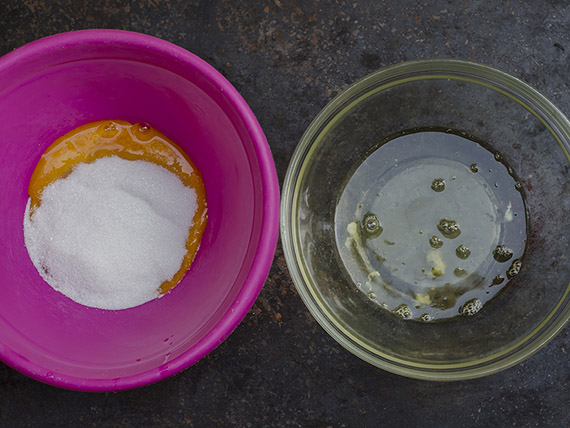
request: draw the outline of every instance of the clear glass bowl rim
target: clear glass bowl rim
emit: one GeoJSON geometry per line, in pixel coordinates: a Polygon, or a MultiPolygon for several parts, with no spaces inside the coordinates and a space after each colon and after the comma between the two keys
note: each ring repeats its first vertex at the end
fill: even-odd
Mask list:
{"type": "Polygon", "coordinates": [[[342,346],[363,360],[377,367],[396,374],[418,379],[442,381],[471,379],[499,372],[515,365],[535,354],[559,333],[570,320],[570,283],[551,313],[533,332],[518,341],[515,346],[486,358],[465,364],[448,364],[444,366],[412,363],[380,356],[360,344],[335,322],[314,296],[303,272],[301,254],[297,251],[294,215],[299,186],[306,163],[310,160],[311,149],[318,136],[336,115],[370,94],[411,80],[452,78],[478,84],[506,95],[533,113],[551,132],[570,162],[570,122],[561,111],[539,92],[519,79],[495,68],[470,61],[451,59],[428,59],[401,63],[384,68],[370,74],[352,84],[329,102],[314,119],[304,133],[293,154],[286,174],[282,191],[280,228],[285,258],[296,289],[310,312],[325,331],[342,346]]]}

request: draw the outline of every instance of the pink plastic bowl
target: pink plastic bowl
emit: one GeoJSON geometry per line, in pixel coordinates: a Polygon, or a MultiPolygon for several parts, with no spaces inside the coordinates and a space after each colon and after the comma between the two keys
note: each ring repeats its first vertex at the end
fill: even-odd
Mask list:
{"type": "Polygon", "coordinates": [[[228,336],[251,308],[267,276],[274,254],[278,232],[279,194],[274,164],[264,134],[249,107],[227,80],[202,60],[180,47],[146,35],[112,30],[88,30],[52,36],[29,44],[0,58],[0,209],[0,360],[29,376],[58,387],[94,391],[116,391],[152,383],[185,369],[210,352],[228,336]],[[30,176],[44,150],[58,137],[83,124],[106,119],[148,122],[179,144],[201,170],[206,187],[209,215],[207,228],[193,266],[178,286],[164,297],[135,308],[119,311],[108,311],[84,307],[55,291],[43,281],[30,260],[24,244],[23,219],[30,176]]]}

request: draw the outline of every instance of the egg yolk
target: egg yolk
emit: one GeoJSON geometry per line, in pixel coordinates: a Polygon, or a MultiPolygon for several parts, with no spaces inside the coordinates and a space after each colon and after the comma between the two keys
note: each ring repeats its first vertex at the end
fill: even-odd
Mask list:
{"type": "Polygon", "coordinates": [[[88,163],[107,156],[117,156],[127,160],[142,160],[155,163],[176,174],[185,185],[196,191],[197,207],[186,243],[186,253],[181,266],[171,280],[163,283],[160,287],[160,293],[165,293],[176,285],[182,278],[191,265],[198,250],[207,221],[207,209],[205,189],[200,173],[182,149],[164,135],[144,122],[134,124],[120,120],[93,122],[79,127],[59,138],[49,146],[40,159],[31,177],[28,189],[28,193],[31,198],[31,215],[41,203],[42,190],[51,183],[68,175],[78,163],[88,163]]]}

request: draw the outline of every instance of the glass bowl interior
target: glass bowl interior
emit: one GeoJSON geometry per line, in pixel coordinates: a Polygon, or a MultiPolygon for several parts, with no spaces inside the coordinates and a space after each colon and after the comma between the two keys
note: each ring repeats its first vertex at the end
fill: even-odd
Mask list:
{"type": "Polygon", "coordinates": [[[569,290],[570,260],[567,256],[570,232],[567,219],[570,197],[567,184],[570,171],[568,149],[570,127],[566,118],[540,94],[519,80],[489,67],[461,61],[432,60],[406,63],[376,72],[351,86],[326,106],[305,133],[293,157],[285,180],[282,209],[282,237],[288,264],[297,288],[306,305],[319,322],[338,342],[363,359],[384,369],[411,377],[440,380],[478,377],[509,367],[534,353],[559,331],[570,318],[569,290]],[[475,316],[454,318],[440,322],[419,322],[400,318],[382,307],[354,284],[339,254],[335,231],[335,213],[347,181],[367,156],[394,136],[424,129],[450,130],[483,142],[512,166],[522,184],[528,216],[526,250],[521,271],[475,316]]]}

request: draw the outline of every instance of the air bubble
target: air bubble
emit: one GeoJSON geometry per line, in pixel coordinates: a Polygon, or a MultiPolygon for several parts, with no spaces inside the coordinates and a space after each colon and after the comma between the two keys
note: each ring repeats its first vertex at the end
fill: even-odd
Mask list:
{"type": "Polygon", "coordinates": [[[436,236],[432,236],[429,241],[432,248],[437,249],[441,248],[443,246],[443,242],[440,238],[436,236]]]}
{"type": "Polygon", "coordinates": [[[432,320],[432,317],[428,314],[424,314],[421,316],[421,320],[425,322],[428,322],[432,320]]]}
{"type": "Polygon", "coordinates": [[[116,136],[118,134],[119,130],[114,122],[108,122],[103,124],[98,128],[98,132],[101,137],[106,138],[112,138],[116,136]]]}
{"type": "Polygon", "coordinates": [[[151,126],[148,123],[144,122],[140,122],[137,126],[138,126],[138,131],[144,134],[148,134],[151,130],[151,126]]]}
{"type": "Polygon", "coordinates": [[[376,294],[372,292],[368,293],[368,295],[369,299],[374,300],[376,300],[376,294]]]}
{"type": "Polygon", "coordinates": [[[478,168],[477,164],[471,164],[470,167],[471,172],[476,173],[478,172],[478,168]]]}
{"type": "Polygon", "coordinates": [[[456,256],[461,259],[464,260],[468,258],[470,256],[471,252],[469,248],[462,244],[463,245],[458,246],[456,250],[456,256]]]}
{"type": "Polygon", "coordinates": [[[449,239],[453,239],[457,237],[461,234],[461,230],[455,221],[445,219],[441,219],[437,227],[440,232],[441,232],[443,236],[449,239]]]}
{"type": "Polygon", "coordinates": [[[436,192],[442,192],[445,188],[445,182],[443,178],[438,178],[434,179],[431,185],[432,190],[433,190],[436,192]]]}
{"type": "Polygon", "coordinates": [[[412,316],[412,312],[407,305],[403,304],[396,308],[393,312],[394,314],[404,319],[410,319],[412,316]]]}
{"type": "Polygon", "coordinates": [[[365,214],[362,220],[361,224],[361,228],[364,235],[366,239],[372,239],[376,238],[382,234],[383,230],[378,219],[375,214],[369,212],[365,214]]]}
{"type": "Polygon", "coordinates": [[[463,277],[467,276],[467,272],[463,269],[458,267],[456,268],[455,268],[453,273],[454,273],[455,276],[460,278],[463,277]]]}
{"type": "Polygon", "coordinates": [[[497,152],[494,156],[497,161],[500,161],[502,158],[501,154],[497,152]]]}
{"type": "Polygon", "coordinates": [[[506,262],[511,259],[513,255],[513,251],[507,247],[503,245],[498,245],[493,252],[493,256],[495,260],[501,263],[506,262]]]}
{"type": "Polygon", "coordinates": [[[472,299],[464,304],[461,308],[460,310],[461,314],[468,316],[472,316],[479,312],[482,308],[482,304],[480,300],[478,299],[472,299]]]}
{"type": "Polygon", "coordinates": [[[515,189],[519,191],[523,188],[522,187],[521,183],[517,181],[515,184],[515,189]]]}
{"type": "Polygon", "coordinates": [[[507,272],[507,277],[510,279],[519,274],[520,270],[522,266],[522,263],[520,259],[517,259],[512,262],[511,266],[507,272]]]}
{"type": "Polygon", "coordinates": [[[146,143],[154,141],[155,134],[152,130],[152,127],[148,123],[144,122],[140,122],[133,125],[130,129],[132,135],[138,142],[142,143],[146,143]]]}

